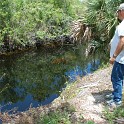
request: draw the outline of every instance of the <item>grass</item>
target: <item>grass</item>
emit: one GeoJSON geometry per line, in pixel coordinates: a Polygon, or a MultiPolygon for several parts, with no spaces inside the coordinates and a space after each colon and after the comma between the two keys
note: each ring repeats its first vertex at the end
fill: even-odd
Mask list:
{"type": "MultiPolygon", "coordinates": [[[[113,111],[108,109],[109,108],[105,108],[105,111],[103,112],[105,117],[109,122],[110,124],[114,124],[114,122],[115,120],[120,118],[124,118],[124,100],[123,100],[122,104],[123,103],[121,107],[115,108],[113,111]]],[[[123,91],[123,98],[121,99],[124,99],[124,93],[123,91]]]]}
{"type": "MultiPolygon", "coordinates": [[[[56,112],[52,112],[47,115],[43,116],[42,115],[38,123],[39,124],[74,124],[76,123],[72,121],[69,116],[71,115],[66,111],[60,112],[62,111],[58,111],[56,112]]],[[[96,124],[92,121],[89,121],[82,123],[78,121],[77,120],[76,124],[96,124]]]]}
{"type": "Polygon", "coordinates": [[[105,118],[108,120],[109,124],[114,124],[114,121],[119,118],[124,118],[124,106],[122,107],[120,107],[116,108],[112,111],[107,108],[105,109],[104,114],[105,118]]]}
{"type": "Polygon", "coordinates": [[[66,102],[64,103],[60,103],[62,104],[55,109],[54,107],[54,109],[49,111],[49,112],[44,115],[41,114],[39,121],[38,119],[38,124],[72,124],[71,117],[74,112],[75,112],[75,108],[68,103],[66,102]]]}
{"type": "Polygon", "coordinates": [[[61,113],[62,112],[56,111],[58,112],[53,112],[52,114],[52,112],[47,115],[46,115],[42,117],[41,118],[39,122],[39,124],[71,124],[71,122],[69,118],[69,114],[65,111],[61,113]]]}
{"type": "Polygon", "coordinates": [[[88,121],[83,124],[96,124],[92,121],[88,121]]]}
{"type": "Polygon", "coordinates": [[[69,104],[69,103],[65,103],[63,104],[59,107],[58,108],[51,111],[43,115],[41,113],[40,120],[39,118],[37,124],[76,124],[74,123],[79,124],[96,124],[92,121],[87,121],[83,119],[83,116],[81,119],[77,118],[75,114],[74,115],[75,109],[72,105],[69,104]]]}

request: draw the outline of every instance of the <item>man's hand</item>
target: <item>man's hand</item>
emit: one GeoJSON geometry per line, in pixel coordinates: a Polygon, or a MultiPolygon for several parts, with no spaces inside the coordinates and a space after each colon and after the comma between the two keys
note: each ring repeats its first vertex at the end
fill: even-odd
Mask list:
{"type": "Polygon", "coordinates": [[[115,61],[115,58],[111,57],[109,60],[110,64],[112,64],[113,65],[115,61]]]}

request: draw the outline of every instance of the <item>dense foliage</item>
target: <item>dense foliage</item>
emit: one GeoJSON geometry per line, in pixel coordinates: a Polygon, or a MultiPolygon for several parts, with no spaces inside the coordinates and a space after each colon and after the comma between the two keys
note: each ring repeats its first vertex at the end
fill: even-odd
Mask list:
{"type": "Polygon", "coordinates": [[[107,43],[108,43],[113,35],[116,24],[117,26],[116,14],[116,10],[118,5],[124,1],[120,0],[87,0],[83,0],[82,2],[77,0],[10,0],[1,0],[0,3],[0,46],[1,50],[0,51],[10,51],[17,49],[35,44],[35,38],[37,37],[41,39],[54,38],[58,36],[66,34],[70,34],[69,26],[74,19],[82,19],[84,23],[86,23],[92,27],[92,32],[93,30],[92,37],[94,46],[95,45],[102,46],[102,47],[107,43]]]}
{"type": "Polygon", "coordinates": [[[85,0],[85,2],[87,9],[85,13],[85,20],[92,28],[93,26],[92,31],[93,41],[93,45],[100,47],[105,47],[105,45],[109,43],[111,38],[112,38],[113,34],[115,30],[115,28],[118,23],[116,17],[116,12],[117,8],[121,2],[122,4],[123,2],[123,0],[96,0],[98,1],[94,0],[85,0]]]}
{"type": "Polygon", "coordinates": [[[54,37],[68,33],[69,33],[68,26],[71,20],[75,17],[75,13],[72,8],[72,4],[70,0],[63,0],[65,1],[59,0],[10,0],[1,0],[0,3],[0,47],[4,50],[6,50],[15,49],[16,47],[30,45],[34,44],[34,39],[35,37],[46,38],[54,37]]]}

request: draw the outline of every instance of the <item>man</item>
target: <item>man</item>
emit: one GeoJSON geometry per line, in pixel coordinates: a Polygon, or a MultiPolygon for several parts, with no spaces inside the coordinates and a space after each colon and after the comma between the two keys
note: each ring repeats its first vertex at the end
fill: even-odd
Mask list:
{"type": "Polygon", "coordinates": [[[109,101],[106,102],[111,106],[120,106],[122,102],[122,92],[124,76],[124,3],[122,3],[118,8],[117,13],[118,21],[119,19],[121,23],[116,27],[115,33],[110,43],[111,47],[110,52],[110,64],[113,64],[113,67],[111,75],[111,79],[113,87],[113,91],[112,94],[111,94],[106,97],[110,97],[113,98],[109,101]]]}

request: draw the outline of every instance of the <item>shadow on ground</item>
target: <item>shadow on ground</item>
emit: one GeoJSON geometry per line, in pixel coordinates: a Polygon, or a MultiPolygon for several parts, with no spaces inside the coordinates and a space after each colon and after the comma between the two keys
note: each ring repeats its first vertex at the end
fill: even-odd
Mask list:
{"type": "Polygon", "coordinates": [[[106,95],[111,93],[113,91],[109,90],[105,90],[100,92],[94,93],[92,93],[93,96],[95,100],[95,102],[93,103],[97,104],[101,103],[105,103],[106,99],[105,98],[106,95]]]}

